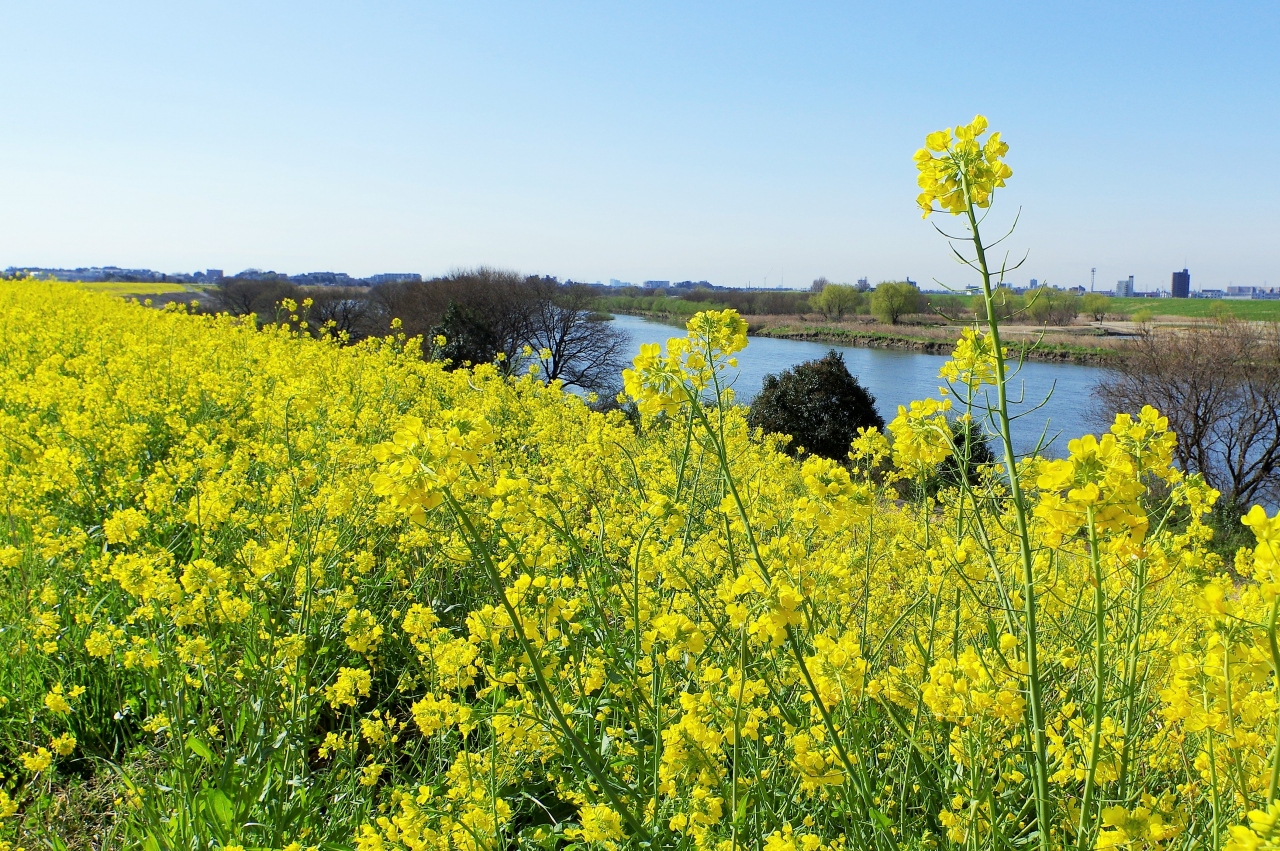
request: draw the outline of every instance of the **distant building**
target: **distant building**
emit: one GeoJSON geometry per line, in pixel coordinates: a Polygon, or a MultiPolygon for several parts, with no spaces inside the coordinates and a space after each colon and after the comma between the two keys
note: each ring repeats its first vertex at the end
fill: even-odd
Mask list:
{"type": "Polygon", "coordinates": [[[422,279],[420,274],[412,273],[382,273],[369,276],[366,280],[372,284],[377,284],[410,281],[419,283],[422,279]]]}
{"type": "Polygon", "coordinates": [[[1039,283],[1038,279],[1032,278],[1029,283],[1029,289],[1035,289],[1039,287],[1039,283]]]}
{"type": "Polygon", "coordinates": [[[1123,297],[1130,298],[1135,297],[1134,282],[1134,276],[1131,275],[1127,280],[1121,280],[1117,282],[1115,293],[1116,297],[1123,297]]]}
{"type": "Polygon", "coordinates": [[[1086,291],[1083,286],[1077,286],[1069,288],[1069,289],[1066,291],[1074,295],[1083,295],[1086,291]]]}
{"type": "Polygon", "coordinates": [[[1188,298],[1190,295],[1190,273],[1185,267],[1181,272],[1172,272],[1171,290],[1173,298],[1188,298]]]}
{"type": "Polygon", "coordinates": [[[1226,295],[1226,291],[1219,289],[1204,289],[1191,296],[1206,299],[1221,299],[1226,295]]]}
{"type": "Polygon", "coordinates": [[[1258,288],[1251,286],[1235,286],[1234,285],[1226,287],[1226,296],[1252,296],[1258,288]]]}
{"type": "Polygon", "coordinates": [[[670,285],[670,280],[647,280],[642,284],[646,288],[664,288],[670,285]]]}
{"type": "Polygon", "coordinates": [[[5,273],[12,276],[32,276],[36,278],[69,281],[99,282],[104,281],[139,282],[195,282],[195,275],[182,273],[168,274],[146,269],[128,269],[114,266],[80,267],[72,270],[56,268],[36,267],[10,267],[5,273]]]}
{"type": "Polygon", "coordinates": [[[216,282],[220,280],[224,277],[224,271],[221,269],[207,269],[205,272],[205,277],[208,282],[216,282]]]}

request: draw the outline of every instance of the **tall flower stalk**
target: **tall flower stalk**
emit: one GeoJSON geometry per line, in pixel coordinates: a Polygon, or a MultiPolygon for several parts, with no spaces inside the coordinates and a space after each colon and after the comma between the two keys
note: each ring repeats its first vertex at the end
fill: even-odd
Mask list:
{"type": "Polygon", "coordinates": [[[1049,849],[1052,815],[1037,625],[1037,592],[1031,538],[1028,527],[1028,505],[1019,480],[1008,405],[1008,375],[1004,358],[986,245],[981,234],[979,211],[989,208],[995,189],[1003,187],[1013,171],[1003,160],[1009,148],[996,131],[980,142],[988,126],[987,119],[979,114],[970,124],[929,133],[925,145],[915,156],[922,191],[917,200],[925,218],[937,211],[965,217],[975,255],[972,260],[958,254],[964,262],[980,272],[989,339],[997,355],[994,360],[997,404],[994,414],[1014,516],[1022,572],[1024,649],[1027,665],[1028,723],[1031,741],[1031,757],[1040,847],[1049,849]]]}

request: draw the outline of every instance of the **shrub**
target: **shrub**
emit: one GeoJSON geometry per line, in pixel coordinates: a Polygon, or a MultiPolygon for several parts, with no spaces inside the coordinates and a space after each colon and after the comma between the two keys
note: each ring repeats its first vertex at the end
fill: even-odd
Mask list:
{"type": "Polygon", "coordinates": [[[986,321],[991,313],[998,321],[1006,322],[1016,317],[1023,310],[1025,303],[1023,297],[1013,292],[1010,288],[1002,286],[993,290],[990,308],[982,296],[975,297],[974,302],[975,312],[979,320],[986,321]]]}
{"type": "Polygon", "coordinates": [[[881,321],[888,324],[897,324],[902,316],[920,312],[922,299],[919,290],[912,284],[905,282],[885,282],[878,285],[872,293],[870,304],[872,314],[881,321]]]}
{"type": "Polygon", "coordinates": [[[962,318],[973,313],[966,297],[956,294],[930,294],[926,300],[927,307],[934,313],[950,319],[962,318]]]}
{"type": "Polygon", "coordinates": [[[978,485],[980,468],[994,463],[996,459],[989,438],[972,420],[957,419],[951,422],[951,439],[957,450],[939,464],[930,491],[935,493],[939,487],[958,487],[963,483],[970,485],[978,485]]]}
{"type": "Polygon", "coordinates": [[[234,276],[222,278],[211,292],[213,304],[218,310],[227,312],[235,316],[255,316],[264,321],[272,321],[280,301],[288,297],[300,302],[299,288],[283,276],[274,275],[257,278],[234,276]]]}
{"type": "Polygon", "coordinates": [[[809,304],[822,313],[826,318],[840,320],[846,313],[857,313],[865,304],[865,297],[852,286],[845,284],[836,284],[828,283],[817,294],[810,297],[809,304]]]}
{"type": "Polygon", "coordinates": [[[1069,292],[1047,288],[1040,288],[1027,296],[1027,304],[1026,315],[1033,323],[1055,325],[1069,325],[1081,311],[1081,298],[1069,292]]]}
{"type": "Polygon", "coordinates": [[[1081,306],[1082,312],[1093,317],[1094,320],[1099,322],[1104,320],[1111,307],[1111,300],[1109,297],[1099,293],[1089,293],[1083,296],[1081,306]]]}
{"type": "Polygon", "coordinates": [[[844,460],[859,429],[870,427],[883,428],[884,422],[876,410],[874,397],[849,371],[840,353],[833,350],[821,359],[802,363],[777,375],[767,375],[760,391],[751,404],[748,423],[768,433],[789,435],[792,439],[786,450],[793,455],[801,447],[811,454],[836,460],[844,460]]]}
{"type": "Polygon", "coordinates": [[[763,292],[756,296],[751,305],[754,313],[758,315],[775,315],[807,312],[810,308],[810,301],[806,294],[799,294],[787,292],[763,292]]]}
{"type": "Polygon", "coordinates": [[[439,323],[429,333],[432,338],[444,338],[445,342],[435,353],[438,358],[448,362],[448,368],[459,368],[492,362],[499,351],[499,339],[492,329],[477,312],[451,301],[439,323]]]}

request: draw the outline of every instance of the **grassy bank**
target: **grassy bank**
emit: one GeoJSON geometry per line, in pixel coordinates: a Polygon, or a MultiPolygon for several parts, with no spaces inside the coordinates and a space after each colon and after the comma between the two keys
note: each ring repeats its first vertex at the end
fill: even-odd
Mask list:
{"type": "MultiPolygon", "coordinates": [[[[904,325],[894,326],[868,322],[840,323],[816,322],[800,316],[748,317],[749,336],[828,343],[833,345],[908,350],[929,354],[948,355],[954,349],[959,326],[937,325],[904,325]]],[[[1105,365],[1123,356],[1125,341],[1119,338],[1076,331],[1054,330],[1044,333],[1037,326],[1011,326],[1006,328],[1007,344],[1011,354],[1034,360],[1074,363],[1084,365],[1105,365]]],[[[614,310],[618,312],[681,326],[687,318],[674,313],[634,310],[614,310]]],[[[680,303],[672,298],[664,301],[680,303]]]]}
{"type": "MultiPolygon", "coordinates": [[[[933,326],[918,333],[891,331],[880,329],[863,330],[838,326],[781,324],[777,325],[764,325],[751,331],[752,336],[822,342],[840,345],[909,350],[930,354],[947,355],[955,348],[955,328],[933,326]],[[926,332],[934,330],[944,332],[945,336],[926,332]]],[[[1046,339],[1008,339],[1009,354],[1033,360],[1068,362],[1086,365],[1103,365],[1123,356],[1123,346],[1117,342],[1110,345],[1090,345],[1046,339]]]]}
{"type": "Polygon", "coordinates": [[[1168,299],[1130,298],[1111,298],[1113,312],[1133,315],[1139,311],[1148,311],[1157,317],[1161,316],[1210,319],[1222,315],[1253,321],[1280,321],[1280,300],[1168,299]]]}

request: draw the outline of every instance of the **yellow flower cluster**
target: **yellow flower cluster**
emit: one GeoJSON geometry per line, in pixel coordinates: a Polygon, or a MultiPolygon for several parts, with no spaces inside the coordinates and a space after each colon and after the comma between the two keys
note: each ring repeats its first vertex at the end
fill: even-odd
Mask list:
{"type": "Polygon", "coordinates": [[[643,414],[665,413],[673,414],[692,399],[697,399],[708,387],[715,387],[720,395],[726,390],[718,385],[719,375],[724,369],[736,366],[736,360],[731,356],[747,346],[747,325],[734,310],[700,312],[689,323],[690,336],[669,339],[665,356],[658,344],[643,344],[632,369],[623,370],[624,391],[636,401],[643,414]]]}
{"type": "Polygon", "coordinates": [[[1123,533],[1134,546],[1140,544],[1148,529],[1148,519],[1141,500],[1145,493],[1144,476],[1151,475],[1169,482],[1177,481],[1181,475],[1172,467],[1172,452],[1175,436],[1167,430],[1167,420],[1151,407],[1145,406],[1136,422],[1129,414],[1119,414],[1110,432],[1099,438],[1089,435],[1068,442],[1068,459],[1042,462],[1036,485],[1042,493],[1034,514],[1045,521],[1050,541],[1057,542],[1074,533],[1091,518],[1100,533],[1123,533]]]}
{"type": "Polygon", "coordinates": [[[998,132],[991,133],[984,142],[980,138],[988,129],[988,120],[979,114],[971,123],[929,133],[924,146],[913,156],[919,173],[918,182],[921,192],[916,201],[925,218],[940,210],[956,215],[966,212],[973,206],[981,208],[988,207],[995,189],[1003,186],[1013,171],[1003,160],[1008,151],[1008,144],[1002,141],[998,132]]]}
{"type": "Polygon", "coordinates": [[[967,328],[963,331],[950,360],[940,369],[940,377],[953,384],[963,385],[973,391],[984,385],[995,385],[997,378],[997,361],[1007,356],[1007,349],[1003,348],[997,353],[990,335],[971,328],[967,328]]]}
{"type": "Polygon", "coordinates": [[[952,407],[951,400],[926,399],[913,401],[907,406],[899,406],[897,416],[888,425],[888,430],[893,438],[893,461],[899,468],[926,471],[935,467],[952,454],[951,430],[946,414],[952,407]]]}

